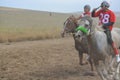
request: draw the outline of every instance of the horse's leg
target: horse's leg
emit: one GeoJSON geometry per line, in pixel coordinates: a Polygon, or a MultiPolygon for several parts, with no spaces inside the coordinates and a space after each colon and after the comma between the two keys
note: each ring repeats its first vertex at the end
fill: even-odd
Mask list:
{"type": "MultiPolygon", "coordinates": [[[[113,55],[114,56],[109,56],[105,58],[105,61],[103,61],[105,66],[104,69],[106,71],[107,71],[105,75],[108,77],[106,78],[110,80],[114,80],[113,77],[114,79],[116,68],[117,66],[115,65],[117,65],[115,60],[115,56],[113,55]]],[[[116,78],[115,80],[117,80],[116,78]]]]}
{"type": "Polygon", "coordinates": [[[82,65],[83,65],[83,54],[80,50],[79,52],[79,64],[82,65]]]}
{"type": "Polygon", "coordinates": [[[62,39],[65,35],[65,31],[61,32],[61,34],[62,39]]]}
{"type": "Polygon", "coordinates": [[[100,76],[102,80],[107,80],[107,79],[104,74],[106,74],[106,71],[104,71],[103,66],[101,66],[98,60],[94,60],[94,63],[99,76],[100,76]]]}
{"type": "Polygon", "coordinates": [[[91,67],[91,71],[94,71],[93,64],[91,57],[89,55],[88,60],[91,67]]]}
{"type": "Polygon", "coordinates": [[[88,53],[87,51],[88,55],[88,58],[87,59],[91,67],[91,71],[94,71],[92,58],[91,59],[90,53],[92,53],[90,49],[90,46],[88,44],[88,53]]]}
{"type": "Polygon", "coordinates": [[[112,76],[114,79],[115,80],[120,80],[120,63],[117,63],[115,59],[115,56],[112,56],[112,62],[110,63],[110,67],[112,75],[112,76]],[[111,68],[112,68],[112,69],[111,70],[111,68]]]}
{"type": "Polygon", "coordinates": [[[116,80],[120,80],[120,63],[118,63],[115,74],[114,79],[116,80]]]}
{"type": "Polygon", "coordinates": [[[111,69],[113,66],[111,63],[111,60],[113,64],[113,57],[109,56],[108,58],[107,56],[103,62],[104,64],[103,63],[104,67],[103,68],[106,73],[104,74],[107,79],[109,80],[113,80],[113,77],[115,73],[116,72],[111,69]]]}
{"type": "Polygon", "coordinates": [[[110,58],[111,58],[109,63],[108,66],[108,72],[112,77],[115,73],[116,67],[115,56],[110,56],[110,58]]]}

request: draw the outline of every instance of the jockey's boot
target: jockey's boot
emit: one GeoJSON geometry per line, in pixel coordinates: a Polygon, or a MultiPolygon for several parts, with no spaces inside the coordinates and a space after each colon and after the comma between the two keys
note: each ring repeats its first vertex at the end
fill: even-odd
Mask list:
{"type": "Polygon", "coordinates": [[[114,52],[116,56],[116,61],[119,62],[120,62],[120,58],[117,47],[115,45],[113,41],[112,45],[114,52]]]}

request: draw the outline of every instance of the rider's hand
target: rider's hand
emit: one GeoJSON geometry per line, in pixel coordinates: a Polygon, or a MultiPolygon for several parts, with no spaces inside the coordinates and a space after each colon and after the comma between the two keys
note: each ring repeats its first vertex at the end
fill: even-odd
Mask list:
{"type": "Polygon", "coordinates": [[[95,11],[101,7],[101,6],[98,7],[93,9],[93,11],[95,11]]]}
{"type": "Polygon", "coordinates": [[[95,11],[99,8],[94,8],[93,11],[95,11]]]}

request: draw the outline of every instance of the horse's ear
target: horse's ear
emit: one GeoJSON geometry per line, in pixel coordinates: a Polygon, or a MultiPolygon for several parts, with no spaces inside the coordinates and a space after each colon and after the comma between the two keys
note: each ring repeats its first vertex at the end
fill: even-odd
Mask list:
{"type": "Polygon", "coordinates": [[[93,20],[91,16],[86,15],[85,18],[87,18],[92,25],[93,21],[93,20]]]}
{"type": "Polygon", "coordinates": [[[70,18],[69,16],[66,20],[66,21],[70,19],[70,18]]]}

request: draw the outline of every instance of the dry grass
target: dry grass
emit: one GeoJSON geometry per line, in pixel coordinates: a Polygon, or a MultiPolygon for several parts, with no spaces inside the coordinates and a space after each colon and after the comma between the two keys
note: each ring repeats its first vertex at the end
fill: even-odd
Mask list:
{"type": "Polygon", "coordinates": [[[11,42],[16,41],[33,40],[47,39],[52,38],[58,38],[60,37],[60,33],[63,27],[63,23],[65,20],[70,14],[56,13],[51,13],[52,15],[50,16],[50,12],[35,11],[29,10],[9,8],[4,7],[0,7],[0,42],[11,42]]]}
{"type": "Polygon", "coordinates": [[[44,39],[55,38],[59,38],[60,37],[60,33],[61,29],[60,27],[43,27],[45,28],[41,27],[0,27],[0,42],[11,42],[16,41],[31,40],[37,40],[44,39]]]}

